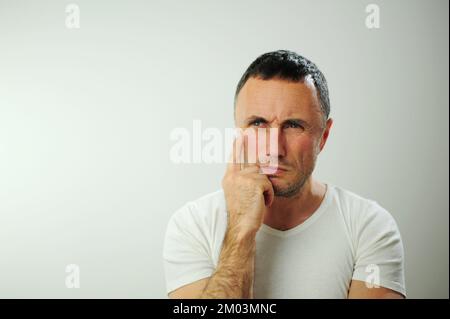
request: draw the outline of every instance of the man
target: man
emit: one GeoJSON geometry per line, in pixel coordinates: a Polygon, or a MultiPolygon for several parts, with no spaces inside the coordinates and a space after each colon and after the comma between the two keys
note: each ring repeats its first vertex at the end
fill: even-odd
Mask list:
{"type": "MultiPolygon", "coordinates": [[[[173,215],[168,225],[163,253],[168,294],[172,298],[405,298],[402,240],[395,222],[389,213],[374,201],[362,197],[329,183],[322,183],[312,176],[317,156],[325,146],[333,121],[329,118],[330,108],[327,84],[323,75],[314,63],[291,51],[281,50],[264,54],[252,63],[241,78],[235,94],[235,123],[238,128],[278,129],[276,152],[267,155],[277,158],[277,165],[270,173],[264,172],[262,163],[229,163],[222,183],[223,189],[188,203],[173,215]]],[[[248,143],[243,142],[235,154],[247,150],[248,143]]]]}

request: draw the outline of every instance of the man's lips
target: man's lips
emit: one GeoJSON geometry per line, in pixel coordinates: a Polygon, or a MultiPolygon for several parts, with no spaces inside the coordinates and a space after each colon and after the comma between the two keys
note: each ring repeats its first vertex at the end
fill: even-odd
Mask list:
{"type": "Polygon", "coordinates": [[[278,166],[261,166],[260,169],[261,173],[267,175],[278,175],[286,171],[287,170],[283,168],[278,166]]]}

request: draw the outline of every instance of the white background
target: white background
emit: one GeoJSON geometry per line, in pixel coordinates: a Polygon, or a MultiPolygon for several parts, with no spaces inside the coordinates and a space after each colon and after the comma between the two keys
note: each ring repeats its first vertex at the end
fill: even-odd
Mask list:
{"type": "Polygon", "coordinates": [[[204,127],[233,127],[232,105],[235,86],[247,66],[261,53],[278,49],[294,50],[316,62],[328,79],[331,99],[331,115],[335,121],[326,148],[320,156],[316,171],[318,177],[377,201],[392,213],[399,226],[405,245],[407,293],[412,298],[448,298],[448,224],[448,128],[448,1],[372,1],[380,6],[381,29],[367,29],[365,23],[367,1],[75,1],[80,9],[80,29],[68,29],[65,25],[67,1],[0,1],[0,297],[50,298],[166,298],[162,262],[162,244],[168,217],[184,203],[219,188],[224,168],[222,164],[174,164],[169,161],[170,133],[176,127],[191,128],[194,119],[201,120],[204,127]],[[65,267],[69,264],[80,265],[80,289],[67,289],[65,267]]]}

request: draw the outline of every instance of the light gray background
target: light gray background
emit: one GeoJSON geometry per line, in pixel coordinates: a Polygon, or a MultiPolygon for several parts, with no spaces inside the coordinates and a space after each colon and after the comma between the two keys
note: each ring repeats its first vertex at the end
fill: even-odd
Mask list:
{"type": "Polygon", "coordinates": [[[295,50],[317,63],[328,79],[331,93],[331,114],[335,121],[328,143],[318,162],[316,173],[318,177],[375,200],[390,211],[398,222],[405,244],[407,292],[411,298],[448,298],[449,277],[448,124],[448,1],[227,1],[74,1],[81,9],[81,29],[67,29],[65,7],[70,1],[0,1],[0,297],[115,298],[166,298],[161,255],[166,223],[173,212],[187,201],[219,188],[225,165],[188,164],[176,165],[169,162],[170,132],[177,127],[191,128],[193,119],[200,119],[205,127],[232,128],[232,105],[234,89],[245,68],[261,53],[281,48],[295,50]],[[379,4],[381,11],[381,28],[369,30],[365,25],[365,6],[370,3],[379,4]],[[77,263],[81,270],[81,288],[72,290],[65,287],[65,265],[77,263]]]}

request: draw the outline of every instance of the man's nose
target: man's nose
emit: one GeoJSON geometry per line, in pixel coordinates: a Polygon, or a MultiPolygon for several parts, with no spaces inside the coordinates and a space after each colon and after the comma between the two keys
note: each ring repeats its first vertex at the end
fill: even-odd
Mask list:
{"type": "Polygon", "coordinates": [[[277,128],[267,128],[261,130],[258,135],[258,143],[260,146],[260,150],[259,155],[264,156],[269,159],[277,159],[285,156],[285,139],[283,135],[281,130],[277,128]]]}

